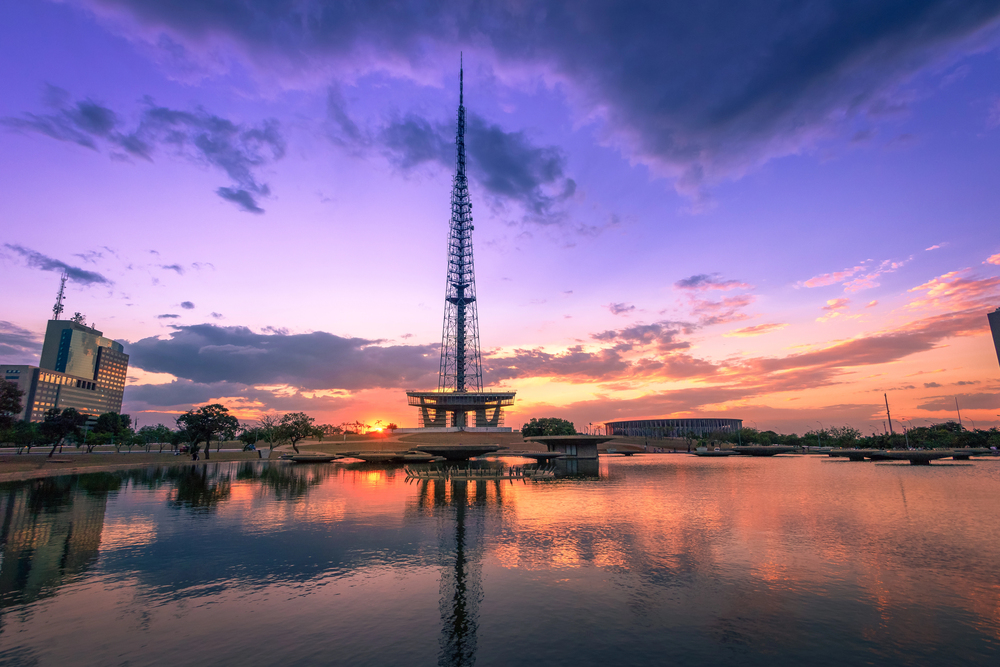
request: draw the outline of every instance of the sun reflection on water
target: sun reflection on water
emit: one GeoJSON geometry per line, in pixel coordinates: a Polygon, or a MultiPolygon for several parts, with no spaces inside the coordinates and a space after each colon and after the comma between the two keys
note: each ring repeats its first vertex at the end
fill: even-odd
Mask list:
{"type": "Polygon", "coordinates": [[[767,460],[662,456],[602,461],[593,475],[533,483],[494,481],[408,483],[399,468],[364,464],[296,465],[263,462],[146,470],[5,484],[0,513],[4,517],[0,595],[0,660],[60,662],[79,654],[143,663],[142,655],[182,656],[190,641],[214,642],[215,659],[236,657],[251,664],[311,655],[331,641],[345,661],[392,662],[414,654],[441,664],[489,664],[513,657],[510,646],[526,646],[552,664],[611,662],[624,650],[637,662],[654,660],[668,649],[708,661],[766,664],[777,652],[803,660],[888,663],[915,655],[961,654],[970,660],[997,655],[1000,623],[1000,520],[977,509],[995,493],[996,479],[988,464],[925,471],[906,466],[834,463],[801,457],[767,460]],[[282,641],[265,645],[240,630],[264,617],[282,641]],[[91,619],[123,615],[133,620],[98,631],[91,619]],[[59,619],[61,635],[53,640],[39,619],[59,619]],[[553,632],[573,641],[554,654],[548,649],[553,632]],[[595,644],[595,627],[608,635],[595,644]]]}

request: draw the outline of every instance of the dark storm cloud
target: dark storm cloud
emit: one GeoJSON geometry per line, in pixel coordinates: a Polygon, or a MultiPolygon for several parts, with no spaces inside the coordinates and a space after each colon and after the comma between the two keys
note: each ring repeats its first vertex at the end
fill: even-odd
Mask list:
{"type": "Polygon", "coordinates": [[[548,353],[539,349],[519,349],[504,357],[490,357],[485,361],[488,383],[498,382],[510,379],[532,377],[558,377],[566,381],[574,382],[619,379],[630,369],[631,364],[623,359],[619,351],[614,349],[606,349],[595,351],[587,351],[581,346],[575,346],[560,354],[548,353]]]}
{"type": "MultiPolygon", "coordinates": [[[[470,114],[467,126],[466,144],[470,177],[493,196],[520,203],[532,219],[538,222],[552,221],[553,206],[572,196],[577,188],[574,180],[565,176],[565,155],[555,146],[536,146],[523,131],[508,132],[498,125],[490,123],[475,114],[470,114]]],[[[411,114],[400,120],[392,121],[378,133],[378,141],[387,149],[390,160],[399,168],[407,170],[428,162],[434,162],[453,170],[456,164],[455,127],[445,123],[433,124],[424,118],[411,114]]]]}
{"type": "Polygon", "coordinates": [[[282,412],[306,410],[330,410],[342,408],[350,399],[341,395],[316,394],[305,396],[298,392],[279,391],[275,392],[245,384],[226,382],[198,383],[187,380],[177,380],[164,384],[131,385],[125,396],[127,411],[156,411],[160,409],[183,410],[212,401],[231,403],[232,399],[246,401],[252,405],[265,406],[267,410],[282,412]]]}
{"type": "Polygon", "coordinates": [[[456,152],[454,137],[448,137],[447,128],[440,125],[432,125],[427,119],[414,115],[409,115],[403,119],[392,122],[380,132],[380,140],[389,151],[390,158],[395,165],[403,169],[409,169],[427,162],[436,162],[447,167],[453,167],[456,161],[456,152]]]}
{"type": "Polygon", "coordinates": [[[654,346],[661,352],[690,348],[690,343],[677,339],[682,333],[689,334],[695,329],[694,325],[688,323],[665,321],[648,324],[638,324],[618,330],[608,330],[591,336],[596,340],[607,342],[616,342],[630,346],[642,347],[647,346],[654,346]]]}
{"type": "Polygon", "coordinates": [[[71,102],[68,93],[51,86],[46,97],[54,108],[53,113],[40,115],[27,113],[20,117],[0,119],[0,123],[14,129],[37,132],[58,140],[72,142],[94,150],[101,150],[103,144],[111,155],[151,160],[158,147],[199,164],[208,164],[224,172],[235,183],[235,187],[219,187],[215,192],[221,197],[236,204],[246,212],[263,213],[256,198],[270,195],[268,184],[259,182],[253,171],[261,166],[282,158],[285,152],[285,142],[276,119],[267,119],[256,125],[243,125],[209,113],[200,108],[192,112],[174,110],[156,105],[151,98],[145,97],[138,124],[130,131],[115,111],[90,100],[71,102]]]}
{"type": "Polygon", "coordinates": [[[127,398],[130,403],[141,403],[148,406],[167,407],[186,406],[205,402],[219,397],[239,395],[246,389],[246,385],[235,385],[226,382],[204,383],[196,383],[189,380],[176,380],[169,383],[159,384],[131,385],[128,389],[127,398]]]}
{"type": "Polygon", "coordinates": [[[329,137],[336,143],[345,147],[356,148],[369,144],[370,140],[362,131],[354,120],[348,114],[345,101],[339,87],[333,86],[328,90],[327,99],[327,119],[330,125],[329,137]]]}
{"type": "Polygon", "coordinates": [[[71,281],[85,285],[93,285],[98,284],[111,285],[112,281],[97,273],[69,265],[59,260],[51,258],[31,249],[15,244],[4,244],[4,247],[20,256],[29,267],[66,274],[71,281]]]}
{"type": "Polygon", "coordinates": [[[225,187],[218,187],[216,193],[222,198],[234,203],[245,211],[261,215],[264,211],[257,203],[256,199],[252,193],[244,189],[225,187]]]}
{"type": "Polygon", "coordinates": [[[233,42],[254,68],[297,72],[319,60],[350,73],[384,69],[396,74],[408,67],[422,73],[437,69],[459,49],[492,55],[505,70],[547,76],[565,86],[580,118],[603,117],[607,136],[630,156],[660,166],[675,179],[676,188],[697,199],[714,179],[739,175],[771,157],[796,153],[832,131],[851,137],[869,128],[863,126],[906,108],[898,89],[925,65],[957,54],[956,44],[968,39],[966,50],[974,48],[972,35],[994,26],[1000,7],[996,0],[834,0],[733,2],[550,0],[546,2],[329,3],[318,0],[274,0],[254,3],[238,0],[76,0],[101,15],[129,18],[119,22],[153,45],[165,41],[184,50],[190,59],[215,58],[217,46],[233,42]]]}
{"type": "Polygon", "coordinates": [[[726,290],[738,288],[745,289],[751,286],[738,280],[723,280],[720,273],[713,273],[711,274],[699,274],[677,281],[674,285],[677,289],[698,291],[711,290],[726,290]]]}
{"type": "MultiPolygon", "coordinates": [[[[1000,393],[974,393],[972,394],[958,394],[957,399],[962,408],[992,410],[1000,408],[1000,393]]],[[[925,403],[918,405],[919,409],[931,411],[955,411],[956,396],[949,395],[936,397],[925,403]]]]}
{"type": "Polygon", "coordinates": [[[610,312],[615,315],[621,315],[626,314],[635,310],[637,308],[633,305],[624,303],[612,303],[607,306],[610,312]]]}
{"type": "Polygon", "coordinates": [[[476,115],[470,115],[467,140],[469,157],[476,180],[493,194],[519,201],[535,216],[545,216],[550,212],[553,205],[574,195],[576,183],[564,175],[565,157],[559,149],[551,146],[535,147],[523,132],[506,132],[498,125],[488,123],[476,115]]]}
{"type": "Polygon", "coordinates": [[[41,342],[35,333],[6,321],[0,320],[0,357],[17,357],[22,358],[38,354],[41,349],[41,342]]]}
{"type": "Polygon", "coordinates": [[[129,345],[130,363],[146,371],[169,373],[179,378],[205,384],[225,381],[246,384],[287,384],[304,389],[338,389],[357,390],[378,387],[399,387],[418,384],[433,377],[437,372],[439,359],[436,346],[378,346],[376,341],[357,338],[345,338],[322,332],[304,334],[256,333],[245,327],[226,327],[203,324],[191,326],[177,326],[168,339],[146,338],[129,345]]]}

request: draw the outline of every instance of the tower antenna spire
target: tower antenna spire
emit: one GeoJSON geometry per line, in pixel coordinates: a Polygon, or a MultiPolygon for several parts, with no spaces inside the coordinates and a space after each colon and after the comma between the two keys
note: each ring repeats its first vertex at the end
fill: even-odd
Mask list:
{"type": "Polygon", "coordinates": [[[451,216],[448,248],[449,266],[446,284],[446,302],[439,384],[440,389],[461,392],[482,390],[482,377],[472,242],[472,209],[467,181],[465,138],[466,112],[464,105],[464,64],[460,59],[460,103],[457,116],[456,144],[457,162],[451,200],[451,216]]]}
{"type": "Polygon", "coordinates": [[[59,320],[64,308],[63,304],[65,285],[68,278],[68,274],[64,272],[61,276],[60,281],[60,286],[57,294],[57,298],[52,310],[54,320],[59,320]]]}
{"type": "Polygon", "coordinates": [[[484,390],[480,347],[472,235],[474,229],[468,179],[466,171],[467,161],[465,142],[466,112],[464,105],[464,59],[460,53],[459,101],[456,132],[456,170],[453,178],[447,251],[448,255],[438,390],[434,391],[407,390],[408,403],[420,409],[421,425],[426,428],[458,428],[463,431],[470,423],[470,415],[475,428],[499,428],[502,423],[502,408],[514,404],[515,392],[500,389],[484,390]]]}

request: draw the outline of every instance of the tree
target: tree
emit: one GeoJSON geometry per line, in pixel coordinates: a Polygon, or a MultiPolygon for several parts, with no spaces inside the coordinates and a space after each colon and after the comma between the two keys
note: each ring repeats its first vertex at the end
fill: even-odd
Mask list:
{"type": "Polygon", "coordinates": [[[858,441],[862,436],[861,432],[857,429],[846,425],[842,427],[833,426],[829,430],[829,438],[834,446],[845,448],[855,447],[858,441]]]}
{"type": "Polygon", "coordinates": [[[142,438],[142,442],[147,445],[147,452],[151,443],[156,443],[159,447],[159,452],[162,452],[163,445],[171,442],[171,430],[163,424],[159,424],[155,426],[143,426],[136,434],[142,438]]]}
{"type": "Polygon", "coordinates": [[[263,439],[261,432],[262,428],[246,425],[241,428],[238,436],[238,440],[243,443],[243,450],[248,451],[250,447],[255,447],[257,442],[263,439]]]}
{"type": "Polygon", "coordinates": [[[327,424],[325,424],[318,427],[322,430],[325,436],[329,436],[342,434],[343,430],[342,426],[327,424]]]}
{"type": "Polygon", "coordinates": [[[282,416],[278,425],[278,431],[284,439],[289,441],[296,453],[299,453],[297,442],[306,438],[319,435],[322,431],[313,425],[314,419],[301,412],[289,413],[282,416]]]}
{"type": "Polygon", "coordinates": [[[522,426],[521,433],[522,437],[533,436],[570,435],[575,435],[576,431],[573,423],[563,419],[557,418],[544,418],[538,419],[532,418],[530,421],[522,426]]]}
{"type": "Polygon", "coordinates": [[[226,407],[220,404],[211,404],[202,407],[197,410],[190,410],[177,418],[176,422],[179,427],[187,431],[191,440],[192,458],[196,458],[200,441],[206,441],[205,456],[206,460],[210,458],[210,447],[212,439],[217,439],[227,432],[233,432],[240,427],[237,418],[231,415],[226,407]]]}
{"type": "Polygon", "coordinates": [[[274,446],[282,441],[282,435],[278,427],[281,419],[276,415],[264,415],[258,419],[258,426],[260,433],[260,438],[269,444],[269,452],[273,450],[274,446]]]}
{"type": "Polygon", "coordinates": [[[26,449],[28,454],[30,454],[30,450],[40,438],[39,426],[37,423],[23,422],[17,422],[13,428],[13,441],[17,449],[17,454],[21,454],[22,450],[26,449]]]}
{"type": "Polygon", "coordinates": [[[174,450],[177,450],[183,443],[189,443],[191,439],[187,431],[183,429],[178,429],[180,430],[170,432],[169,442],[174,450]]]}
{"type": "Polygon", "coordinates": [[[14,383],[0,379],[0,430],[11,428],[18,421],[17,417],[23,409],[23,405],[21,399],[25,393],[14,383]]]}
{"type": "Polygon", "coordinates": [[[80,433],[80,427],[86,422],[86,415],[81,414],[75,408],[66,408],[60,412],[56,407],[46,411],[45,419],[42,423],[40,429],[43,436],[52,441],[52,448],[47,457],[52,457],[57,448],[61,446],[67,437],[76,436],[80,433]]]}
{"type": "Polygon", "coordinates": [[[76,443],[77,447],[83,446],[88,454],[92,453],[94,448],[99,444],[101,444],[103,439],[102,435],[98,434],[91,429],[88,429],[85,423],[80,437],[76,439],[76,443]]]}
{"type": "Polygon", "coordinates": [[[113,412],[109,412],[99,416],[93,430],[98,441],[105,440],[109,440],[113,443],[117,443],[116,447],[120,448],[124,441],[132,436],[131,427],[131,417],[128,415],[123,415],[113,412]]]}

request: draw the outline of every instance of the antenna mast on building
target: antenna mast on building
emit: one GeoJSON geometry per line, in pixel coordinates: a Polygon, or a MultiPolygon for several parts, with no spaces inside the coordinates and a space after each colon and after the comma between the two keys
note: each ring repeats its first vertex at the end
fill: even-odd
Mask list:
{"type": "Polygon", "coordinates": [[[64,272],[61,276],[59,289],[55,305],[53,307],[53,320],[59,320],[64,308],[63,304],[65,287],[68,277],[67,273],[64,272]]]}

